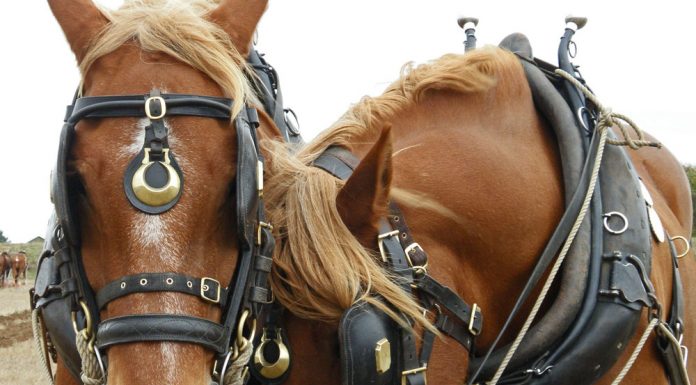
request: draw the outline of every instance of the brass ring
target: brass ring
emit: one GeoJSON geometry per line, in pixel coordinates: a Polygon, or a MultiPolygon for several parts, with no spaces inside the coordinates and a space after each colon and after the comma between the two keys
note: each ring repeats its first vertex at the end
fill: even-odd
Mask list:
{"type": "Polygon", "coordinates": [[[71,318],[73,329],[76,334],[81,333],[89,340],[90,333],[92,329],[92,321],[91,314],[84,300],[80,300],[79,304],[85,316],[85,326],[82,330],[78,330],[77,319],[77,312],[72,310],[71,314],[71,318]]]}
{"type": "Polygon", "coordinates": [[[681,236],[675,236],[670,238],[673,241],[677,239],[679,239],[683,241],[686,246],[686,248],[684,252],[680,254],[679,254],[675,257],[679,259],[687,255],[690,250],[691,246],[689,242],[685,237],[681,236]]]}
{"type": "Polygon", "coordinates": [[[252,321],[251,330],[249,338],[244,337],[243,332],[244,334],[244,327],[248,318],[250,314],[250,309],[245,309],[240,317],[239,322],[237,329],[237,343],[240,350],[248,343],[254,340],[255,335],[256,331],[257,322],[255,318],[252,321]]]}

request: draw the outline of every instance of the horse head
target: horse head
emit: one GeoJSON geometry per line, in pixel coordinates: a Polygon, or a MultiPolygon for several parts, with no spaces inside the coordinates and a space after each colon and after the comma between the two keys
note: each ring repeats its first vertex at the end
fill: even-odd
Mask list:
{"type": "MultiPolygon", "coordinates": [[[[245,62],[256,26],[266,7],[266,1],[242,1],[238,0],[178,2],[155,1],[126,3],[122,8],[112,11],[98,8],[90,0],[48,1],[78,61],[82,77],[79,93],[83,101],[110,95],[144,95],[138,104],[147,99],[142,117],[87,116],[76,124],[69,159],[69,171],[77,176],[82,187],[76,200],[81,244],[81,256],[87,281],[96,294],[115,281],[116,291],[134,286],[179,286],[187,295],[174,291],[133,292],[100,304],[98,318],[103,322],[119,318],[148,314],[164,315],[164,321],[149,327],[160,330],[166,327],[166,315],[182,315],[198,318],[196,325],[221,322],[220,292],[233,279],[239,248],[236,198],[240,190],[237,169],[239,150],[234,119],[246,113],[245,106],[258,104],[247,76],[251,73],[245,62]],[[153,156],[156,145],[167,150],[157,163],[163,164],[165,186],[174,192],[172,196],[162,193],[163,188],[148,180],[147,156],[153,156]],[[167,98],[175,93],[180,103],[194,103],[195,112],[168,113],[177,107],[177,100],[167,98]],[[148,211],[147,207],[160,206],[169,203],[166,209],[148,211]],[[234,100],[226,112],[223,97],[234,100]],[[134,165],[132,174],[128,176],[129,165],[134,165]],[[128,197],[124,189],[135,195],[128,197]]],[[[134,339],[103,348],[101,353],[108,359],[107,377],[110,385],[163,383],[176,384],[209,384],[214,367],[214,355],[212,349],[180,339],[188,330],[180,328],[170,340],[134,339]]],[[[259,137],[278,136],[278,130],[267,115],[259,113],[259,137]]],[[[58,381],[73,381],[59,364],[58,381]]]]}

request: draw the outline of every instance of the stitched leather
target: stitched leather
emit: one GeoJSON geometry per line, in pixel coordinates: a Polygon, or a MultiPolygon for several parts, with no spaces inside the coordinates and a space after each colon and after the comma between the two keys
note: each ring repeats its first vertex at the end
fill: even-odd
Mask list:
{"type": "Polygon", "coordinates": [[[144,314],[142,315],[130,315],[108,319],[103,321],[99,324],[96,339],[96,346],[101,349],[118,344],[149,341],[170,341],[192,343],[198,344],[222,354],[228,350],[224,340],[225,328],[217,323],[201,318],[182,315],[168,314],[144,314]]]}

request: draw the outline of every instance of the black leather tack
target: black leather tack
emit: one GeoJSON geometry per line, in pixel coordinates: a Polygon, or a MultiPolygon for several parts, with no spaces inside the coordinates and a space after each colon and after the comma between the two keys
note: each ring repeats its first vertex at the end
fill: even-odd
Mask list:
{"type": "Polygon", "coordinates": [[[217,299],[222,307],[226,305],[228,290],[220,286],[220,283],[209,278],[200,278],[192,277],[175,273],[141,273],[122,277],[105,285],[96,295],[96,299],[97,305],[100,309],[110,302],[118,298],[135,293],[154,292],[177,292],[199,297],[206,301],[213,302],[217,299]]]}
{"type": "Polygon", "coordinates": [[[202,318],[171,314],[146,314],[142,315],[132,315],[112,318],[103,321],[98,327],[96,342],[96,346],[102,349],[119,344],[150,341],[169,341],[195,343],[220,353],[226,352],[227,348],[224,343],[225,329],[219,324],[202,318]]]}
{"type": "Polygon", "coordinates": [[[266,273],[270,273],[272,269],[273,261],[273,259],[262,255],[257,255],[256,257],[255,268],[256,270],[266,272],[266,273]]]}

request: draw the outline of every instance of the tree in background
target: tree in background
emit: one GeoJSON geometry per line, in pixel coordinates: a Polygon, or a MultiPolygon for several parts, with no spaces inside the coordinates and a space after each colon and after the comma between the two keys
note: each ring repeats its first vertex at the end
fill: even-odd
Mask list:
{"type": "Polygon", "coordinates": [[[0,243],[4,243],[8,242],[8,238],[3,234],[2,230],[0,230],[0,243]]]}
{"type": "Polygon", "coordinates": [[[685,165],[684,168],[689,180],[691,188],[691,193],[692,203],[694,208],[693,219],[693,223],[694,225],[692,231],[692,237],[696,237],[696,166],[692,165],[685,165]]]}

